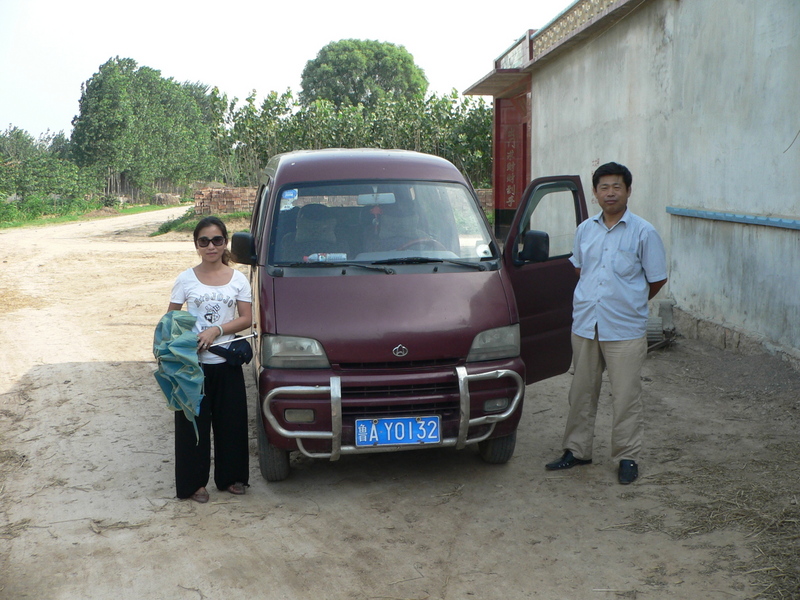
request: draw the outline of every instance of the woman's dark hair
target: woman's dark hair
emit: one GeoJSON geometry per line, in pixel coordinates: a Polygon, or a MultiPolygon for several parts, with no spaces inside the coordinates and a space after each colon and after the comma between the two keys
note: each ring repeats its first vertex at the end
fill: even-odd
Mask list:
{"type": "MultiPolygon", "coordinates": [[[[219,228],[226,242],[229,240],[227,228],[223,221],[217,217],[213,216],[209,216],[200,220],[195,227],[193,234],[193,238],[196,246],[201,229],[211,226],[215,226],[219,228]]],[[[230,251],[226,248],[222,256],[222,260],[223,264],[228,265],[231,257],[230,251]]]]}
{"type": "Polygon", "coordinates": [[[628,168],[623,165],[614,162],[610,162],[600,166],[593,174],[592,179],[593,188],[596,189],[600,178],[607,175],[621,175],[626,186],[626,188],[630,188],[632,183],[632,175],[628,168]]]}

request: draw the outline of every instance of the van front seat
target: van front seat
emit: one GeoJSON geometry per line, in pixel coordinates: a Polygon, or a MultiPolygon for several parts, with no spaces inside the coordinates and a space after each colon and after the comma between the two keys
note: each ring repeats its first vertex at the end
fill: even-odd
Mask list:
{"type": "Polygon", "coordinates": [[[315,254],[326,254],[337,253],[347,255],[348,251],[347,244],[337,240],[335,232],[336,220],[329,207],[321,204],[308,204],[300,208],[297,218],[296,229],[294,233],[287,233],[280,242],[278,258],[278,262],[303,262],[305,258],[315,254]]]}

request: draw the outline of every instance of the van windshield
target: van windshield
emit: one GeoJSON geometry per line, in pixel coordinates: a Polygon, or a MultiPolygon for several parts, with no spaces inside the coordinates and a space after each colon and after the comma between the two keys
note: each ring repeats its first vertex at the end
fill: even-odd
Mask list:
{"type": "Polygon", "coordinates": [[[275,265],[304,264],[324,262],[393,262],[429,260],[454,260],[478,263],[498,257],[479,207],[463,184],[422,181],[358,181],[286,186],[279,190],[277,211],[272,224],[272,244],[270,262],[275,265]]]}

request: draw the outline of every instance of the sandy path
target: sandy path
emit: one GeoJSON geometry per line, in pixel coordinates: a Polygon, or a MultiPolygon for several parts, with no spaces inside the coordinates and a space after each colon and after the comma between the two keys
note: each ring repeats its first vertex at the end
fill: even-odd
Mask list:
{"type": "Polygon", "coordinates": [[[738,357],[686,340],[650,356],[644,369],[649,426],[640,482],[626,487],[617,485],[608,455],[608,406],[600,408],[595,465],[559,474],[545,473],[543,463],[559,454],[569,374],[529,388],[516,456],[505,466],[484,465],[473,451],[435,451],[347,458],[337,463],[298,460],[289,481],[267,485],[258,473],[254,438],[250,492],[240,499],[211,489],[211,503],[203,506],[173,498],[172,421],[153,379],[152,331],[165,308],[173,278],[196,259],[187,235],[150,238],[146,234],[185,209],[57,226],[0,232],[2,304],[5,308],[0,366],[0,598],[72,599],[109,598],[252,598],[455,599],[751,598],[768,586],[758,576],[778,573],[758,556],[782,532],[738,518],[732,507],[760,512],[765,519],[797,516],[799,443],[797,437],[800,377],[770,357],[738,357]],[[777,447],[786,459],[778,469],[772,460],[777,447]]]}

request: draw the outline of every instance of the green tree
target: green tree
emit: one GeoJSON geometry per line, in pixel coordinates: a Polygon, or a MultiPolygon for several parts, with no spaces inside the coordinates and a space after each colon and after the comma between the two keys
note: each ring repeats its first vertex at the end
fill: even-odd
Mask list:
{"type": "Polygon", "coordinates": [[[0,156],[5,161],[20,161],[33,155],[37,150],[36,140],[26,131],[14,126],[9,126],[4,132],[0,133],[0,156]]]}
{"type": "Polygon", "coordinates": [[[462,97],[454,91],[449,95],[424,98],[417,96],[410,99],[388,95],[381,98],[369,110],[362,104],[354,106],[348,104],[338,107],[328,100],[316,100],[312,104],[296,106],[289,91],[280,96],[273,92],[259,107],[253,93],[243,105],[230,111],[230,126],[225,128],[226,139],[223,145],[229,149],[230,164],[237,166],[225,180],[242,184],[256,182],[259,168],[274,154],[292,150],[337,147],[367,147],[408,149],[442,156],[454,163],[479,187],[488,187],[491,183],[491,144],[492,108],[483,101],[462,97]]]}
{"type": "Polygon", "coordinates": [[[113,58],[99,68],[99,72],[83,85],[79,116],[75,117],[71,147],[55,136],[50,144],[60,157],[72,155],[79,166],[104,178],[108,195],[155,187],[161,189],[198,179],[215,178],[232,185],[255,185],[261,167],[276,153],[305,148],[354,147],[402,148],[440,155],[452,161],[478,185],[485,185],[491,175],[491,106],[453,94],[424,97],[427,81],[406,50],[392,44],[344,39],[322,48],[316,61],[309,62],[304,73],[304,89],[297,101],[289,90],[282,94],[273,91],[259,104],[254,90],[243,103],[197,81],[178,84],[154,69],[137,65],[132,59],[113,58]]]}
{"type": "Polygon", "coordinates": [[[491,146],[492,108],[482,100],[461,97],[454,91],[449,95],[407,100],[390,97],[382,99],[370,114],[369,145],[386,148],[400,148],[434,154],[450,160],[469,177],[477,187],[487,187],[491,185],[491,146]]]}
{"type": "Polygon", "coordinates": [[[273,91],[263,100],[260,106],[256,104],[256,92],[250,94],[243,105],[235,109],[233,113],[232,144],[236,151],[237,181],[250,185],[257,184],[260,169],[272,155],[285,151],[288,147],[287,136],[289,129],[286,124],[294,106],[294,102],[291,92],[287,90],[283,95],[273,91]]]}
{"type": "Polygon", "coordinates": [[[481,188],[490,188],[492,184],[492,139],[493,107],[481,98],[477,99],[466,97],[460,105],[460,112],[453,133],[458,151],[458,159],[456,163],[470,178],[475,186],[481,188]]]}
{"type": "Polygon", "coordinates": [[[24,186],[27,175],[23,170],[23,166],[37,151],[34,138],[25,131],[16,127],[10,126],[0,134],[0,206],[5,205],[6,212],[10,213],[14,207],[10,206],[11,196],[17,196],[20,185],[24,186]]]}
{"type": "Polygon", "coordinates": [[[426,94],[428,83],[423,70],[415,64],[413,57],[405,48],[391,43],[366,40],[347,39],[331,43],[322,48],[316,58],[307,63],[302,74],[300,100],[306,107],[318,100],[328,100],[338,108],[345,105],[373,107],[381,98],[390,95],[409,99],[426,94]]]}
{"type": "Polygon", "coordinates": [[[119,194],[124,185],[124,177],[129,174],[132,161],[131,124],[133,117],[133,105],[129,94],[137,64],[131,59],[121,59],[117,58],[106,61],[95,75],[81,86],[81,97],[79,103],[79,115],[72,120],[73,130],[71,138],[75,159],[79,166],[92,168],[107,179],[106,194],[119,194]]]}
{"type": "Polygon", "coordinates": [[[179,84],[171,79],[162,78],[160,72],[148,67],[139,67],[135,61],[117,57],[106,62],[93,77],[82,86],[79,115],[73,120],[72,146],[77,165],[93,169],[107,179],[106,194],[111,195],[184,184],[194,178],[205,177],[215,174],[217,167],[213,143],[215,131],[213,120],[217,115],[216,98],[204,92],[201,84],[179,84]]]}
{"type": "Polygon", "coordinates": [[[212,151],[215,157],[216,170],[215,177],[227,182],[233,183],[237,181],[239,171],[234,138],[232,131],[235,119],[235,112],[238,98],[230,99],[215,86],[208,95],[209,127],[211,137],[212,151]]]}
{"type": "Polygon", "coordinates": [[[25,131],[15,127],[10,127],[0,134],[0,223],[39,217],[46,214],[58,215],[79,213],[99,206],[94,197],[100,185],[90,172],[77,166],[68,158],[69,150],[64,133],[52,134],[48,132],[36,140],[25,131]]]}
{"type": "Polygon", "coordinates": [[[206,177],[212,174],[211,130],[206,123],[203,112],[194,95],[187,88],[171,79],[162,78],[159,71],[146,67],[140,67],[134,74],[131,98],[134,109],[129,140],[132,157],[130,168],[133,182],[140,188],[172,186],[185,184],[192,179],[206,177]]]}

